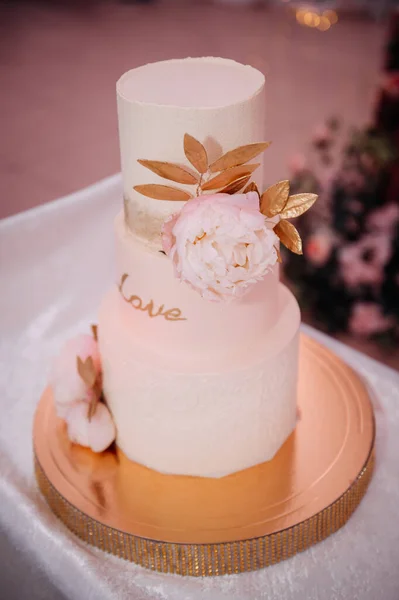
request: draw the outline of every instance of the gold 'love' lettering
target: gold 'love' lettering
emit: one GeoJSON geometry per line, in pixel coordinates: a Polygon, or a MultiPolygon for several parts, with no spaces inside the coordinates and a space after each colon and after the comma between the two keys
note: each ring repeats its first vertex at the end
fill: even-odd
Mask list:
{"type": "Polygon", "coordinates": [[[124,290],[125,283],[129,276],[127,273],[124,273],[121,278],[118,288],[123,299],[135,309],[148,313],[149,317],[154,318],[160,316],[164,317],[167,321],[177,321],[188,320],[183,317],[180,309],[178,308],[165,309],[164,304],[160,305],[158,309],[155,308],[152,298],[146,305],[140,296],[136,295],[130,295],[132,296],[125,295],[124,290]]]}

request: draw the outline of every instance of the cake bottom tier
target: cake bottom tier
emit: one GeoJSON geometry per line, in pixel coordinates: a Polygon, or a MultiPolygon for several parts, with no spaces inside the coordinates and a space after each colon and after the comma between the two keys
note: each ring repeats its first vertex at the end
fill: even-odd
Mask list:
{"type": "Polygon", "coordinates": [[[247,350],[239,360],[203,362],[190,365],[188,360],[182,365],[170,356],[160,356],[137,345],[133,330],[127,323],[118,290],[111,290],[104,299],[99,312],[99,341],[103,367],[104,393],[117,427],[117,444],[130,459],[161,472],[209,477],[221,477],[271,459],[294,429],[296,421],[296,399],[300,313],[296,300],[281,283],[279,289],[280,316],[278,320],[262,342],[255,345],[249,354],[247,350]]]}

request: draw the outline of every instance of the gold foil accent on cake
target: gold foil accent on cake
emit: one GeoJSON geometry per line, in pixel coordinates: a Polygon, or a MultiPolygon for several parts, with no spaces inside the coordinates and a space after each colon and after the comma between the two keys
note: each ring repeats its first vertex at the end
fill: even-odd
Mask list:
{"type": "Polygon", "coordinates": [[[200,142],[190,135],[186,133],[184,137],[184,151],[185,155],[188,160],[192,165],[201,175],[207,172],[208,168],[208,159],[206,150],[200,142]]]}
{"type": "Polygon", "coordinates": [[[255,164],[249,164],[238,166],[232,167],[220,173],[214,177],[210,179],[205,183],[201,187],[202,191],[206,191],[219,189],[236,181],[244,176],[250,175],[260,166],[260,162],[255,164]]]}
{"type": "MultiPolygon", "coordinates": [[[[262,152],[269,146],[270,142],[257,143],[239,147],[228,152],[209,166],[207,154],[203,144],[188,134],[184,135],[184,152],[187,159],[198,172],[198,176],[177,164],[167,162],[138,159],[139,164],[149,169],[161,177],[188,185],[196,185],[195,195],[199,196],[203,191],[218,190],[225,193],[237,193],[248,181],[254,170],[258,168],[260,164],[244,164],[262,152]],[[219,173],[212,178],[212,173],[219,173]]],[[[148,197],[161,200],[176,200],[187,201],[194,196],[185,191],[173,187],[152,184],[134,186],[134,190],[148,197]]]]}
{"type": "Polygon", "coordinates": [[[274,227],[274,231],[281,241],[288,249],[297,254],[302,254],[302,242],[299,233],[295,227],[285,219],[299,217],[312,207],[318,197],[316,194],[308,193],[303,193],[289,196],[290,186],[288,179],[277,183],[271,186],[262,194],[260,202],[260,210],[266,217],[271,218],[279,216],[280,220],[274,227]]]}
{"type": "Polygon", "coordinates": [[[258,195],[260,199],[260,193],[256,183],[254,182],[250,182],[248,186],[244,189],[244,193],[255,192],[258,194],[258,195]]]}
{"type": "Polygon", "coordinates": [[[124,273],[118,286],[119,291],[124,301],[129,304],[135,309],[140,311],[147,312],[148,316],[152,318],[162,316],[168,321],[183,321],[187,319],[182,316],[182,311],[176,307],[168,309],[165,309],[164,304],[160,305],[158,309],[155,309],[153,300],[152,299],[146,304],[140,296],[136,295],[125,296],[123,289],[125,283],[129,276],[127,273],[124,273]]]}
{"type": "Polygon", "coordinates": [[[316,201],[318,197],[316,194],[310,193],[303,193],[290,196],[287,201],[282,212],[280,212],[280,217],[283,219],[295,218],[300,216],[310,209],[316,201]]]}
{"type": "Polygon", "coordinates": [[[284,208],[289,196],[290,185],[288,180],[277,182],[277,183],[271,186],[261,195],[260,210],[265,216],[270,218],[280,213],[284,208]]]}
{"type": "Polygon", "coordinates": [[[178,183],[187,184],[195,184],[199,182],[199,177],[191,173],[178,165],[166,162],[145,160],[139,159],[138,163],[161,177],[178,183]]]}
{"type": "Polygon", "coordinates": [[[238,147],[236,149],[229,151],[210,165],[209,170],[213,173],[223,171],[230,168],[243,165],[263,152],[271,145],[271,142],[261,142],[238,147]]]}
{"type": "MultiPolygon", "coordinates": [[[[301,216],[317,201],[317,194],[303,193],[290,196],[290,184],[288,180],[277,182],[260,194],[255,182],[249,182],[252,174],[261,164],[245,164],[270,147],[270,142],[255,143],[239,147],[228,152],[208,166],[208,159],[206,151],[203,145],[189,134],[184,135],[184,152],[187,159],[198,172],[200,176],[194,175],[179,165],[167,162],[139,159],[138,162],[161,177],[189,185],[196,185],[195,195],[199,196],[204,192],[209,192],[233,194],[239,193],[246,184],[245,192],[256,191],[260,199],[260,212],[267,218],[279,217],[279,221],[274,227],[274,231],[281,241],[288,249],[297,254],[302,254],[302,243],[298,230],[285,219],[301,216]]],[[[162,200],[185,201],[192,199],[194,195],[186,191],[174,187],[154,184],[134,185],[134,190],[150,198],[162,200]]]]}
{"type": "Polygon", "coordinates": [[[281,220],[273,229],[276,234],[279,238],[282,243],[291,251],[296,254],[302,254],[302,241],[298,231],[293,224],[285,220],[281,220]]]}
{"type": "Polygon", "coordinates": [[[240,191],[248,182],[251,176],[252,175],[246,175],[232,182],[222,189],[221,189],[219,193],[235,194],[236,193],[240,191]]]}
{"type": "Polygon", "coordinates": [[[193,197],[190,193],[171,186],[167,186],[155,184],[147,184],[141,185],[134,186],[134,190],[140,193],[145,196],[155,199],[171,201],[187,201],[193,197]]]}

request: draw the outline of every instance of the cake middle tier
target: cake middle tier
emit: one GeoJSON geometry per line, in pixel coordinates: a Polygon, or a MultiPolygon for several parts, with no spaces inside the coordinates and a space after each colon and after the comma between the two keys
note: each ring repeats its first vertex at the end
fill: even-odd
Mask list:
{"type": "Polygon", "coordinates": [[[261,281],[255,284],[244,297],[230,302],[214,302],[205,300],[185,283],[180,282],[175,276],[172,262],[162,253],[150,249],[133,235],[124,222],[123,214],[119,213],[115,222],[117,280],[118,295],[113,310],[117,310],[137,343],[143,348],[160,355],[167,355],[173,362],[178,361],[182,364],[187,361],[191,365],[192,357],[204,364],[216,362],[251,352],[254,345],[265,336],[278,317],[278,265],[261,281]]]}

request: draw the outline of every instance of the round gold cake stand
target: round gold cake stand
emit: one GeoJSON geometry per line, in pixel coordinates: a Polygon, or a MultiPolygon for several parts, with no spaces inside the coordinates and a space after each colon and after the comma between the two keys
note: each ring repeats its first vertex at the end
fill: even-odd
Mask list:
{"type": "Polygon", "coordinates": [[[359,377],[335,355],[312,339],[302,336],[300,359],[298,401],[298,423],[295,431],[285,443],[273,460],[219,479],[164,475],[128,460],[120,450],[114,449],[99,455],[69,442],[63,422],[56,418],[50,390],[45,391],[39,405],[34,422],[34,448],[37,481],[50,507],[69,529],[85,541],[106,551],[156,571],[195,576],[212,576],[255,570],[283,560],[327,537],[345,524],[365,494],[372,473],[374,458],[374,416],[367,389],[359,377]]]}

